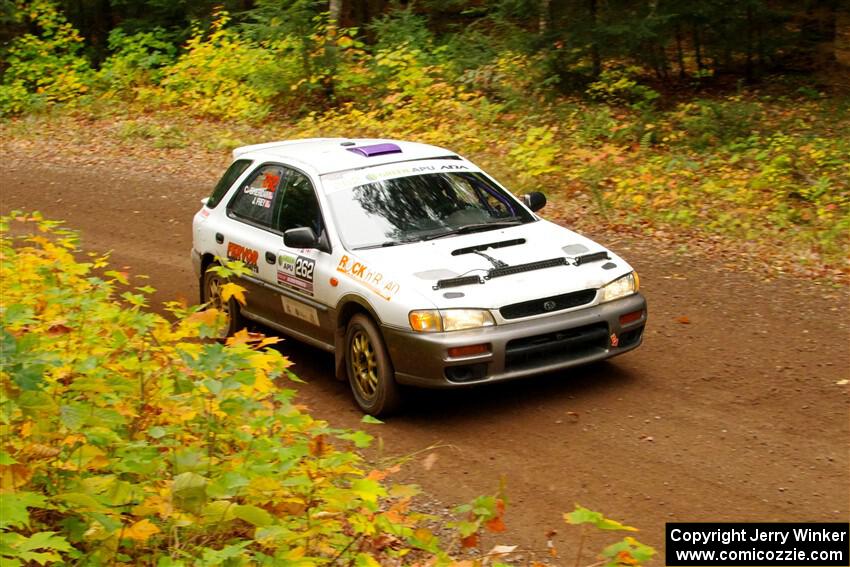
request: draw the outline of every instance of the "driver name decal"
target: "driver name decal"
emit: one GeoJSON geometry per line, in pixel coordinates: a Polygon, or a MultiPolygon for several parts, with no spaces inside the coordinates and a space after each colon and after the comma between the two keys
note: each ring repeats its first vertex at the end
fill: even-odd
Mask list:
{"type": "Polygon", "coordinates": [[[337,267],[337,271],[344,274],[361,283],[373,292],[389,302],[398,292],[401,289],[398,283],[391,280],[387,280],[383,274],[376,271],[370,270],[368,266],[359,261],[356,261],[347,255],[342,255],[337,267]]]}

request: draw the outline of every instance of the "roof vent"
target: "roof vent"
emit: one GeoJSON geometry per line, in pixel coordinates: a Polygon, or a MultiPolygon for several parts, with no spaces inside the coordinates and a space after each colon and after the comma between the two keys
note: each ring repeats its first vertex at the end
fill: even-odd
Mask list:
{"type": "Polygon", "coordinates": [[[395,144],[389,143],[378,144],[353,148],[346,148],[348,151],[360,154],[365,157],[370,157],[398,153],[402,153],[401,148],[395,144]]]}

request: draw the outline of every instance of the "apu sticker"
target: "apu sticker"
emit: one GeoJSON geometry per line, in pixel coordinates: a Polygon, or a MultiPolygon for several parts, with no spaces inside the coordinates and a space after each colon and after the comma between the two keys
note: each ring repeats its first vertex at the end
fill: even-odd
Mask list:
{"type": "Polygon", "coordinates": [[[342,255],[337,267],[337,271],[344,274],[361,283],[372,291],[388,301],[399,292],[400,287],[397,282],[390,280],[386,280],[382,273],[370,270],[366,265],[358,261],[354,261],[347,255],[342,255]]]}
{"type": "Polygon", "coordinates": [[[277,279],[278,283],[311,295],[313,294],[313,285],[315,264],[315,260],[302,256],[294,256],[281,253],[278,257],[278,264],[277,279]]]}

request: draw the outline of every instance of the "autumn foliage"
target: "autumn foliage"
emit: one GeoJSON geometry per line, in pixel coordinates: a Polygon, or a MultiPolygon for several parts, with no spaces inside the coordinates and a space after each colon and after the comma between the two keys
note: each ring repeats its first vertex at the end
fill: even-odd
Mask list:
{"type": "MultiPolygon", "coordinates": [[[[460,519],[449,525],[457,535],[443,542],[428,528],[436,519],[416,511],[416,486],[389,483],[388,477],[400,469],[397,463],[373,468],[358,451],[371,445],[371,434],[333,428],[294,402],[294,392],[281,384],[289,374],[287,360],[270,346],[279,340],[242,332],[224,342],[217,340],[222,314],[173,302],[166,304],[167,317],[146,310],[147,296],[154,290],[126,272],[109,269],[107,258],[90,255],[82,262],[76,234],[38,216],[17,214],[0,219],[0,348],[0,435],[0,562],[5,566],[60,563],[87,565],[358,565],[498,565],[498,553],[484,553],[459,562],[454,555],[479,545],[479,534],[504,532],[505,495],[482,496],[454,511],[460,519]]],[[[652,550],[626,538],[615,555],[602,551],[608,565],[633,565],[652,556],[652,550]]],[[[564,518],[570,523],[594,523],[603,530],[615,524],[593,511],[564,518]]],[[[230,293],[242,293],[234,283],[230,293]]]]}
{"type": "Polygon", "coordinates": [[[288,361],[268,346],[278,340],[241,333],[226,342],[204,339],[216,333],[217,313],[170,303],[168,319],[145,310],[149,287],[130,284],[129,274],[109,269],[105,258],[93,257],[80,263],[75,235],[35,216],[2,221],[2,335],[0,483],[0,561],[5,565],[60,562],[89,564],[230,565],[251,563],[285,565],[449,563],[449,556],[422,523],[425,517],[409,510],[415,487],[387,483],[388,470],[372,470],[355,450],[368,446],[373,438],[365,432],[340,430],[310,416],[293,402],[293,393],[276,382],[287,373],[288,361]]]}

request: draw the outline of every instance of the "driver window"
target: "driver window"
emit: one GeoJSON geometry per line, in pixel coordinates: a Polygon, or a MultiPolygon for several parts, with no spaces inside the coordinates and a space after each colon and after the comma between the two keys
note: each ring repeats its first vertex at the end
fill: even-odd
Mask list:
{"type": "Polygon", "coordinates": [[[309,178],[298,171],[286,169],[285,188],[275,224],[281,232],[294,228],[305,227],[312,228],[317,237],[321,235],[324,229],[323,220],[315,192],[309,178]]]}

